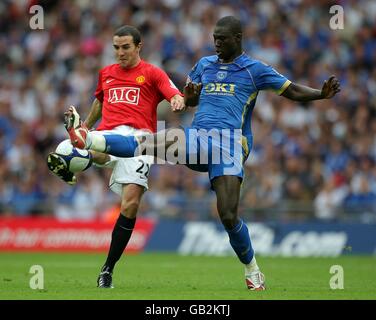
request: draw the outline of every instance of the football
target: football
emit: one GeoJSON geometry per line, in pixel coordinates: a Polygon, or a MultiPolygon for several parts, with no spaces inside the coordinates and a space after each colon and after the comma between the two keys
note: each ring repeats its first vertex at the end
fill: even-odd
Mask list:
{"type": "Polygon", "coordinates": [[[57,154],[61,155],[66,163],[69,170],[74,173],[83,171],[90,167],[92,160],[92,158],[88,151],[79,149],[73,147],[69,139],[68,139],[61,142],[57,147],[55,151],[57,154]]]}

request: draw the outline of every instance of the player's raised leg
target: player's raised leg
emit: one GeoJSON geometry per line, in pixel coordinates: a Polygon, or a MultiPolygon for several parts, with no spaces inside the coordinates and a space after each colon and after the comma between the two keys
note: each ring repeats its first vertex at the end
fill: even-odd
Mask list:
{"type": "Polygon", "coordinates": [[[120,157],[134,157],[139,144],[138,140],[135,136],[111,135],[106,135],[106,136],[96,133],[90,132],[81,120],[80,116],[74,106],[70,106],[67,112],[65,112],[65,121],[64,123],[69,135],[72,145],[80,149],[90,149],[95,151],[108,153],[120,157]]]}
{"type": "MultiPolygon", "coordinates": [[[[172,148],[169,161],[177,153],[175,149],[179,149],[179,154],[184,161],[186,156],[184,156],[186,144],[184,130],[180,128],[176,128],[170,129],[153,134],[138,136],[131,135],[127,136],[115,134],[109,134],[103,135],[98,133],[90,132],[83,124],[75,107],[71,106],[65,114],[65,126],[68,132],[72,144],[76,147],[82,149],[88,149],[109,154],[118,157],[129,158],[142,155],[146,155],[155,156],[164,160],[169,157],[167,154],[171,146],[176,144],[176,148],[172,148]]],[[[182,163],[181,160],[176,162],[182,163]]]]}
{"type": "Polygon", "coordinates": [[[245,278],[248,289],[257,291],[261,290],[265,290],[264,276],[261,272],[257,264],[247,226],[242,219],[238,218],[238,208],[241,182],[238,176],[221,176],[213,179],[212,185],[217,197],[217,207],[220,218],[229,236],[229,240],[232,247],[240,260],[245,266],[245,278]]]}

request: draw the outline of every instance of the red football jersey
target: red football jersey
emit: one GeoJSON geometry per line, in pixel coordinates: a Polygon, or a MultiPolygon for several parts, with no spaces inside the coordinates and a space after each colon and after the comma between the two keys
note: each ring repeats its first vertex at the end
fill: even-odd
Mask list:
{"type": "Polygon", "coordinates": [[[102,118],[97,130],[108,130],[120,125],[127,125],[139,129],[147,129],[155,133],[157,124],[157,116],[156,112],[158,103],[165,99],[169,101],[174,95],[178,94],[182,95],[164,71],[157,67],[142,60],[134,68],[126,69],[121,68],[119,64],[114,64],[107,66],[100,70],[97,88],[95,94],[96,98],[102,103],[102,118]]]}

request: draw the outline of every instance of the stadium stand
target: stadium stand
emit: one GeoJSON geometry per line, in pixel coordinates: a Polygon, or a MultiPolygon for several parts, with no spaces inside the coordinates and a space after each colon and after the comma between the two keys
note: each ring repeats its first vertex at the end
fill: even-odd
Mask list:
{"type": "MultiPolygon", "coordinates": [[[[331,30],[329,26],[331,1],[288,0],[284,1],[230,1],[210,0],[98,1],[0,1],[0,215],[28,216],[35,215],[53,215],[61,219],[106,219],[106,212],[118,205],[118,198],[106,187],[110,171],[93,168],[79,175],[79,183],[74,188],[66,185],[48,172],[44,159],[66,135],[62,122],[64,110],[71,104],[78,106],[81,114],[86,115],[92,102],[99,68],[114,61],[110,39],[114,29],[124,23],[138,26],[144,37],[142,58],[165,69],[180,89],[184,86],[186,75],[199,57],[213,53],[212,29],[217,19],[228,14],[239,16],[245,26],[244,49],[251,55],[275,66],[278,71],[297,82],[317,87],[332,73],[340,79],[342,91],[335,99],[305,104],[294,103],[270,93],[260,95],[253,117],[254,148],[246,164],[246,179],[243,187],[240,211],[245,218],[255,221],[274,219],[286,221],[304,221],[311,220],[376,222],[376,2],[371,0],[343,1],[346,17],[344,30],[331,30]],[[29,26],[29,7],[34,4],[43,5],[45,17],[43,30],[32,30],[29,26]]],[[[140,209],[142,216],[190,220],[216,220],[215,202],[205,174],[198,174],[182,166],[155,166],[151,170],[150,189],[146,194],[140,209]]],[[[159,109],[159,119],[167,121],[168,126],[190,123],[194,109],[182,115],[172,114],[163,102],[159,109]]]]}

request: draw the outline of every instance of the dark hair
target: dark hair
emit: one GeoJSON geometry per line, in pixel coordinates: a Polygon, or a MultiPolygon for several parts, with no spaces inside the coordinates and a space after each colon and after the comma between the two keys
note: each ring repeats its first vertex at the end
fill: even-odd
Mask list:
{"type": "Polygon", "coordinates": [[[236,18],[233,16],[225,16],[217,21],[216,25],[218,26],[222,26],[227,28],[234,34],[242,33],[242,26],[240,20],[236,18]]]}
{"type": "Polygon", "coordinates": [[[138,29],[132,26],[128,25],[125,25],[120,27],[114,32],[114,36],[119,36],[119,37],[128,35],[133,37],[133,41],[136,46],[141,42],[141,35],[138,29]]]}

